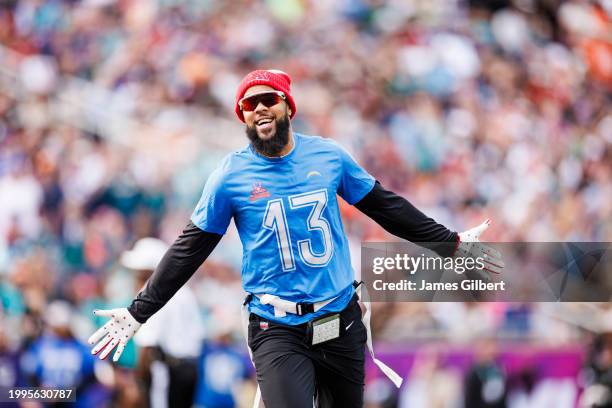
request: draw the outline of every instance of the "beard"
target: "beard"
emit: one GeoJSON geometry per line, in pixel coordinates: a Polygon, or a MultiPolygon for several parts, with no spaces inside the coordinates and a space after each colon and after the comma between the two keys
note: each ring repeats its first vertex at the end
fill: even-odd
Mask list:
{"type": "Polygon", "coordinates": [[[247,124],[246,128],[246,134],[252,145],[255,149],[259,153],[269,157],[279,157],[281,152],[289,142],[289,133],[290,123],[288,114],[286,114],[280,119],[276,120],[276,130],[273,136],[266,140],[260,138],[257,132],[256,126],[249,127],[247,124]]]}

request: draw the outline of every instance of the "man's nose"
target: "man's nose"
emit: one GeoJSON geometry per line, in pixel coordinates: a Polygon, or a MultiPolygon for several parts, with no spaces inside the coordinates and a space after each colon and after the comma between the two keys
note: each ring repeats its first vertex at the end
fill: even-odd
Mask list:
{"type": "Polygon", "coordinates": [[[255,112],[267,111],[268,109],[267,105],[266,107],[262,102],[259,102],[255,109],[255,112]]]}

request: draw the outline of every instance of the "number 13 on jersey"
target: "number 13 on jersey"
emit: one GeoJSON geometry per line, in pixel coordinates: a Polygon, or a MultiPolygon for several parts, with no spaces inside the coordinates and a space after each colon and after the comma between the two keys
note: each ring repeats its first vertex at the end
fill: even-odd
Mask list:
{"type": "MultiPolygon", "coordinates": [[[[312,267],[322,267],[328,264],[333,254],[333,244],[329,222],[324,218],[322,214],[327,205],[328,199],[326,188],[315,191],[289,196],[288,199],[291,210],[307,207],[312,207],[306,221],[291,217],[292,222],[305,222],[309,232],[322,234],[323,240],[323,252],[314,252],[311,239],[304,239],[297,242],[299,256],[304,263],[312,267]]],[[[283,271],[294,271],[296,267],[290,230],[288,225],[285,207],[282,198],[268,201],[262,224],[264,228],[275,232],[279,254],[283,271]]]]}

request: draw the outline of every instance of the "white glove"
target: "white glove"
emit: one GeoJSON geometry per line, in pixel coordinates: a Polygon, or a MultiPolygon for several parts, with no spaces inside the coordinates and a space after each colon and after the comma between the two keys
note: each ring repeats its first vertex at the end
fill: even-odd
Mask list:
{"type": "Polygon", "coordinates": [[[99,358],[105,359],[117,345],[117,349],[113,357],[114,362],[118,361],[127,343],[134,335],[142,324],[136,321],[126,308],[117,308],[119,309],[101,310],[94,310],[94,315],[99,316],[105,316],[111,318],[106,324],[99,329],[87,340],[90,345],[98,343],[90,352],[95,355],[102,351],[99,358]]]}
{"type": "Polygon", "coordinates": [[[505,265],[502,259],[501,253],[492,247],[480,243],[479,237],[489,226],[491,222],[488,218],[483,223],[476,227],[463,232],[459,233],[460,242],[454,255],[456,257],[482,258],[484,262],[484,270],[491,273],[500,274],[505,265]]]}

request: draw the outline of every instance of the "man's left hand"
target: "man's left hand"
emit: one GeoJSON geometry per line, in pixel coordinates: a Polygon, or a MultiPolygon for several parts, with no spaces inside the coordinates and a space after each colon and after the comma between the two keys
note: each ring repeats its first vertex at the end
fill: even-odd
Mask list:
{"type": "Polygon", "coordinates": [[[491,221],[488,219],[478,226],[463,232],[459,233],[459,237],[460,241],[453,257],[479,258],[483,259],[484,266],[483,270],[490,273],[496,274],[500,274],[505,265],[502,259],[501,253],[495,249],[487,245],[481,243],[479,240],[480,235],[490,226],[491,221]]]}

